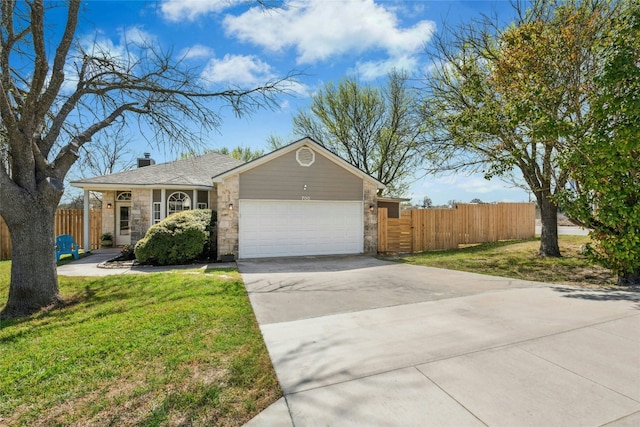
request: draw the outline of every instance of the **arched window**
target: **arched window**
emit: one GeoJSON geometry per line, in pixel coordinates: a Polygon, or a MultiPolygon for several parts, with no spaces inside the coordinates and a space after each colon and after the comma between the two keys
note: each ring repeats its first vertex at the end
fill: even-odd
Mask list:
{"type": "Polygon", "coordinates": [[[118,192],[116,200],[119,201],[131,201],[131,192],[129,191],[118,192]]]}
{"type": "Polygon", "coordinates": [[[168,199],[168,207],[167,211],[168,215],[178,212],[191,209],[191,199],[186,193],[182,192],[175,192],[170,195],[168,199]]]}

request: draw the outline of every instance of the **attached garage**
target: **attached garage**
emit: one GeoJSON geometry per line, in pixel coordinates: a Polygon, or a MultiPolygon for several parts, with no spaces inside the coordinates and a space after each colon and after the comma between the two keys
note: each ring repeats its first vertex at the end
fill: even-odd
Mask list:
{"type": "Polygon", "coordinates": [[[239,205],[239,258],[246,258],[363,253],[363,202],[307,201],[262,201],[241,199],[239,205]]]}
{"type": "Polygon", "coordinates": [[[174,211],[198,207],[208,207],[217,212],[217,256],[232,254],[239,258],[248,258],[366,253],[374,255],[377,251],[378,229],[377,224],[378,190],[385,188],[383,184],[328,150],[310,138],[304,138],[252,161],[245,163],[217,153],[209,153],[199,156],[74,182],[71,184],[85,189],[86,199],[90,190],[103,192],[105,201],[110,201],[116,208],[103,210],[103,231],[114,232],[118,227],[126,225],[131,228],[131,243],[137,241],[151,225],[158,222],[174,211]],[[119,216],[129,204],[130,218],[126,221],[119,216]],[[128,199],[118,197],[127,195],[128,199]]]}
{"type": "Polygon", "coordinates": [[[218,253],[235,253],[239,258],[374,253],[377,249],[377,190],[384,187],[381,183],[346,162],[310,139],[306,138],[213,178],[217,186],[218,206],[218,253]]]}

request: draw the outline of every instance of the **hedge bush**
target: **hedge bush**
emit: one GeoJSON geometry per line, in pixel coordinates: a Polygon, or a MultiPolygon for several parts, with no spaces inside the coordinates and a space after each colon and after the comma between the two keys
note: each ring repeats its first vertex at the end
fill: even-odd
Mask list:
{"type": "Polygon", "coordinates": [[[210,231],[215,227],[215,213],[208,209],[198,209],[185,211],[173,214],[149,228],[144,238],[137,242],[135,249],[135,255],[137,260],[142,263],[147,263],[158,265],[185,264],[200,257],[208,251],[210,231]]]}

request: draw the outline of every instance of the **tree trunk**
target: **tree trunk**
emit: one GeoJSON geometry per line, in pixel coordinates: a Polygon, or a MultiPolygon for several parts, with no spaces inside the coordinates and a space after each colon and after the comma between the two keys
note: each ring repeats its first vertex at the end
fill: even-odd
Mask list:
{"type": "Polygon", "coordinates": [[[635,271],[630,273],[626,273],[618,275],[618,285],[623,286],[640,286],[640,268],[635,271]]]}
{"type": "Polygon", "coordinates": [[[5,317],[19,317],[29,315],[38,311],[43,308],[61,303],[57,278],[57,270],[55,258],[55,240],[54,236],[55,208],[51,209],[47,207],[35,206],[23,215],[16,214],[8,215],[5,219],[11,236],[12,248],[11,277],[8,301],[0,316],[5,317]]]}
{"type": "Polygon", "coordinates": [[[538,198],[538,203],[540,207],[542,227],[540,245],[538,255],[548,257],[561,257],[558,241],[557,210],[557,206],[550,199],[548,194],[542,193],[538,198]]]}

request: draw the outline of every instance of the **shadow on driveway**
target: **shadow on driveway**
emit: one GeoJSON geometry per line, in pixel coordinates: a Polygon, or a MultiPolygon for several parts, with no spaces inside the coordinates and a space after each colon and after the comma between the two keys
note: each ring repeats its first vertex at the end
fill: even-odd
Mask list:
{"type": "Polygon", "coordinates": [[[628,301],[636,303],[636,308],[640,310],[640,289],[618,290],[610,290],[604,289],[600,290],[594,289],[587,289],[574,287],[558,286],[553,286],[552,289],[557,292],[561,293],[564,297],[571,298],[599,301],[628,301]]]}

